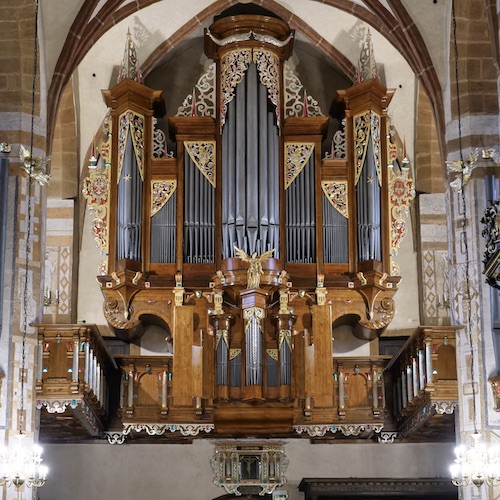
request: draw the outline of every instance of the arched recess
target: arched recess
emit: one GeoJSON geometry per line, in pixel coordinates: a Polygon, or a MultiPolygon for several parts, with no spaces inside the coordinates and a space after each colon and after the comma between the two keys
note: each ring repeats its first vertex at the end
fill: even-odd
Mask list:
{"type": "Polygon", "coordinates": [[[173,354],[173,345],[172,332],[166,320],[155,314],[146,313],[141,315],[139,318],[143,327],[143,335],[136,341],[140,346],[142,354],[155,355],[168,355],[173,354]]]}
{"type": "Polygon", "coordinates": [[[439,193],[444,192],[445,188],[443,173],[443,169],[438,167],[444,165],[444,161],[441,154],[434,116],[431,103],[423,88],[419,84],[417,97],[415,139],[415,169],[416,191],[422,193],[439,193]]]}
{"type": "MultiPolygon", "coordinates": [[[[418,77],[432,104],[442,153],[444,152],[444,118],[442,94],[436,72],[422,37],[411,17],[399,0],[364,0],[367,8],[351,0],[322,0],[323,3],[351,14],[370,25],[379,32],[402,53],[408,63],[418,77]]],[[[94,13],[99,6],[98,0],[86,0],[83,5],[72,26],[56,65],[49,91],[47,116],[48,126],[48,145],[50,149],[53,133],[55,114],[65,84],[92,45],[114,25],[139,10],[161,0],[139,0],[121,7],[123,0],[108,0],[94,13]]],[[[275,13],[286,21],[291,27],[300,31],[334,60],[347,75],[355,76],[352,66],[344,67],[346,60],[335,60],[335,52],[324,39],[315,37],[313,29],[302,20],[273,0],[259,0],[255,3],[275,13]]],[[[163,55],[206,21],[220,11],[239,2],[236,0],[218,0],[199,13],[169,38],[160,51],[163,55]]],[[[152,55],[145,64],[149,71],[156,61],[152,55]]]]}
{"type": "Polygon", "coordinates": [[[65,199],[76,198],[78,191],[78,150],[76,120],[74,101],[73,84],[73,79],[70,77],[61,95],[61,99],[55,121],[51,154],[51,181],[48,186],[48,198],[65,199]]]}

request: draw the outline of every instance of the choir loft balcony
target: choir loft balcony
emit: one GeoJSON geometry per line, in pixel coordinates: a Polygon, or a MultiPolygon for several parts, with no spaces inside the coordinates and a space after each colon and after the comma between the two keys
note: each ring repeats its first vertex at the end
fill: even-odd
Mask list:
{"type": "Polygon", "coordinates": [[[386,369],[387,379],[392,386],[392,412],[396,419],[399,434],[405,438],[428,439],[434,437],[444,439],[454,435],[454,410],[458,403],[458,389],[456,365],[456,347],[455,332],[461,327],[451,326],[419,327],[405,343],[398,354],[391,360],[386,369]]]}
{"type": "Polygon", "coordinates": [[[41,412],[41,425],[43,438],[60,440],[99,436],[105,427],[113,405],[111,385],[116,385],[117,365],[108,350],[96,326],[83,324],[75,325],[66,324],[62,325],[37,325],[38,333],[38,349],[36,375],[36,403],[41,412]]]}

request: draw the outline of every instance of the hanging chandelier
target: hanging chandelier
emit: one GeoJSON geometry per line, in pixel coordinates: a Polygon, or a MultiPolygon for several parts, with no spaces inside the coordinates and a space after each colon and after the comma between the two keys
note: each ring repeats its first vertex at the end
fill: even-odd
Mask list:
{"type": "Polygon", "coordinates": [[[464,161],[462,142],[462,126],[460,99],[459,78],[458,70],[459,66],[457,36],[457,27],[455,11],[455,1],[452,0],[452,23],[455,63],[455,69],[458,133],[460,159],[453,162],[447,162],[448,166],[452,163],[457,166],[451,170],[460,172],[460,176],[450,185],[461,195],[461,211],[463,215],[461,237],[464,246],[465,260],[465,302],[467,322],[465,326],[470,353],[470,376],[472,392],[472,419],[474,432],[463,436],[469,435],[472,441],[472,447],[463,443],[455,449],[456,458],[450,468],[451,480],[454,485],[462,487],[472,484],[479,488],[485,483],[489,486],[500,485],[500,448],[496,446],[490,446],[483,442],[477,427],[477,417],[474,344],[475,345],[472,332],[472,316],[471,277],[467,229],[468,225],[467,216],[467,207],[464,188],[470,177],[478,155],[477,151],[473,153],[464,161]]]}
{"type": "Polygon", "coordinates": [[[41,456],[42,452],[42,447],[35,445],[30,448],[24,446],[24,442],[25,434],[19,433],[16,437],[16,441],[12,447],[5,447],[0,448],[0,485],[14,485],[18,490],[24,485],[31,487],[40,487],[45,484],[48,468],[41,464],[42,460],[41,456]]]}
{"type": "Polygon", "coordinates": [[[455,462],[450,468],[452,483],[456,486],[466,486],[472,483],[479,488],[484,483],[490,486],[500,485],[500,447],[488,447],[481,439],[481,434],[477,432],[472,434],[473,442],[472,447],[467,447],[463,444],[455,448],[456,457],[455,462]]]}

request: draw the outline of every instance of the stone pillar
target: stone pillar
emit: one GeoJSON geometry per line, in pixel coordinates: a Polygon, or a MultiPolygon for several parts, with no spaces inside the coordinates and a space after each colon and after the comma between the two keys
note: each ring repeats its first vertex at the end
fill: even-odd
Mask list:
{"type": "MultiPolygon", "coordinates": [[[[33,180],[31,192],[31,200],[28,204],[29,184],[27,174],[20,168],[19,147],[22,143],[29,151],[32,142],[34,156],[44,157],[46,136],[45,117],[40,116],[39,76],[36,83],[34,119],[32,123],[32,103],[31,82],[33,77],[35,13],[34,1],[21,0],[13,4],[0,6],[0,16],[9,22],[3,23],[0,44],[0,64],[2,68],[0,91],[0,120],[2,127],[0,134],[0,142],[11,144],[12,148],[9,159],[7,214],[5,228],[5,243],[4,273],[0,275],[2,319],[0,327],[0,365],[5,373],[0,403],[0,444],[12,444],[12,438],[19,433],[21,397],[21,369],[23,360],[24,288],[27,276],[28,290],[26,307],[28,324],[40,322],[42,303],[41,283],[43,276],[44,228],[46,189],[33,180]],[[28,263],[26,267],[26,242],[28,214],[28,206],[30,206],[31,218],[28,263]]],[[[22,427],[27,435],[25,442],[28,446],[37,438],[37,422],[35,404],[35,375],[37,336],[34,328],[28,326],[24,351],[24,378],[22,427]]],[[[13,500],[18,498],[16,490],[13,486],[1,489],[0,498],[4,500],[13,500]]],[[[25,487],[22,498],[31,499],[35,493],[25,487]]]]}
{"type": "Polygon", "coordinates": [[[419,262],[422,297],[420,304],[421,309],[420,313],[422,324],[431,326],[438,325],[450,325],[450,274],[452,261],[448,251],[448,234],[446,194],[422,194],[418,196],[416,205],[418,217],[418,229],[419,237],[418,241],[420,262],[419,262]]]}

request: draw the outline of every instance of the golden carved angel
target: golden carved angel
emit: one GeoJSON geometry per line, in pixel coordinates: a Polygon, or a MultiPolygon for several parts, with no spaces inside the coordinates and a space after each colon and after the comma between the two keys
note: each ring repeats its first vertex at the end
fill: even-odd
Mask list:
{"type": "Polygon", "coordinates": [[[259,288],[260,282],[260,277],[262,273],[263,275],[262,263],[270,259],[272,255],[275,250],[274,249],[266,251],[261,255],[259,257],[255,251],[250,257],[244,250],[234,246],[236,257],[240,258],[242,261],[250,263],[247,274],[247,289],[259,288]]]}

